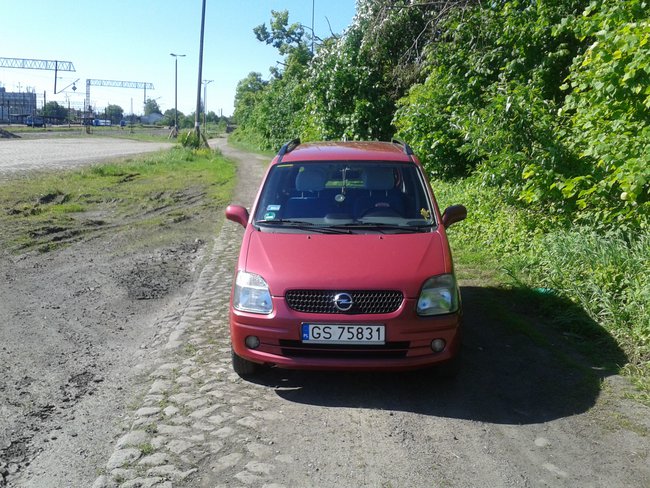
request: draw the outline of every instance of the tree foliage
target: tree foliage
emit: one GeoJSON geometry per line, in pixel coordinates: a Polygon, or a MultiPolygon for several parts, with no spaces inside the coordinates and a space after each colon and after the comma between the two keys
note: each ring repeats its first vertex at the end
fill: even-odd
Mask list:
{"type": "Polygon", "coordinates": [[[266,81],[260,73],[252,73],[238,85],[235,108],[239,136],[269,149],[298,136],[305,140],[338,139],[389,139],[395,135],[411,144],[432,176],[449,179],[474,174],[484,185],[494,185],[509,202],[536,207],[551,215],[570,220],[589,220],[605,227],[613,223],[640,226],[649,216],[650,104],[650,29],[648,21],[649,0],[606,1],[602,0],[528,0],[416,2],[409,0],[357,0],[357,14],[343,35],[322,39],[312,54],[304,27],[289,21],[289,13],[273,11],[271,22],[254,28],[257,39],[275,47],[282,58],[266,81]]]}
{"type": "Polygon", "coordinates": [[[149,115],[155,113],[161,113],[161,110],[156,100],[149,98],[148,98],[145,103],[144,112],[145,115],[149,115]]]}
{"type": "Polygon", "coordinates": [[[235,109],[233,116],[236,122],[243,126],[253,123],[253,115],[257,104],[267,83],[262,78],[261,72],[251,72],[247,77],[239,81],[236,90],[234,103],[235,109]]]}
{"type": "Polygon", "coordinates": [[[569,25],[589,46],[584,53],[575,58],[568,81],[563,87],[569,93],[563,110],[570,126],[565,133],[572,147],[579,156],[590,163],[591,172],[558,184],[566,198],[576,198],[581,208],[588,208],[598,212],[600,218],[609,221],[613,217],[612,212],[624,217],[648,212],[650,184],[650,17],[650,3],[644,0],[628,0],[624,2],[611,2],[600,0],[591,4],[581,16],[567,20],[562,26],[569,25]]]}
{"type": "Polygon", "coordinates": [[[429,45],[428,75],[424,83],[412,86],[409,95],[400,101],[395,120],[400,136],[412,143],[433,175],[447,177],[475,173],[481,176],[485,184],[498,185],[507,197],[571,218],[583,216],[604,225],[623,221],[640,222],[648,216],[648,107],[650,58],[648,48],[648,3],[644,0],[617,2],[598,1],[588,5],[583,0],[549,0],[535,2],[513,0],[453,11],[441,25],[441,39],[429,45]]]}
{"type": "Polygon", "coordinates": [[[105,114],[107,118],[114,124],[119,124],[123,117],[123,110],[121,106],[112,104],[107,106],[105,110],[105,114]]]}
{"type": "Polygon", "coordinates": [[[409,96],[401,100],[395,121],[402,137],[413,142],[420,151],[430,172],[438,176],[450,176],[466,174],[479,168],[493,184],[512,182],[519,192],[524,186],[527,173],[551,170],[560,166],[557,159],[565,152],[556,144],[550,144],[554,112],[564,95],[559,88],[577,49],[577,43],[568,34],[553,36],[553,27],[562,15],[579,10],[579,2],[555,2],[562,5],[551,8],[548,2],[515,1],[492,3],[489,7],[478,6],[452,12],[440,26],[440,38],[429,45],[428,74],[425,82],[412,88],[409,96]],[[535,160],[542,166],[534,169],[528,165],[535,160]]]}
{"type": "Polygon", "coordinates": [[[68,117],[68,109],[55,101],[51,101],[46,103],[43,108],[42,112],[45,117],[63,120],[68,117]]]}
{"type": "Polygon", "coordinates": [[[256,38],[260,41],[271,45],[279,50],[280,54],[287,55],[297,50],[302,50],[305,45],[305,34],[303,26],[298,23],[289,24],[289,15],[288,11],[277,11],[271,10],[272,18],[270,22],[271,31],[269,31],[265,23],[253,28],[256,38]]]}

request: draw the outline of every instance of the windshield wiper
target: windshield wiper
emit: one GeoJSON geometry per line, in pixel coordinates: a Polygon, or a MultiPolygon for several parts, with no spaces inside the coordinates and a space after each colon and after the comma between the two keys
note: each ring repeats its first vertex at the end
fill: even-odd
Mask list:
{"type": "Polygon", "coordinates": [[[331,228],[334,226],[324,225],[318,225],[311,222],[287,219],[276,219],[272,220],[259,220],[255,221],[255,225],[262,225],[276,227],[286,227],[294,229],[304,230],[322,233],[338,234],[351,233],[351,230],[342,228],[331,228]]]}
{"type": "Polygon", "coordinates": [[[329,226],[332,228],[339,229],[356,229],[377,230],[381,232],[389,230],[390,231],[396,230],[406,233],[411,233],[420,232],[426,229],[430,229],[434,224],[431,223],[414,225],[403,225],[375,222],[357,222],[353,223],[334,225],[329,226]]]}

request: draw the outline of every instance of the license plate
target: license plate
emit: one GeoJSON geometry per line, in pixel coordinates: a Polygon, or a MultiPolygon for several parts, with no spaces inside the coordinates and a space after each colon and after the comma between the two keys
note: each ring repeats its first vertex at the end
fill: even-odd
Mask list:
{"type": "Polygon", "coordinates": [[[340,344],[350,344],[381,345],[385,344],[385,325],[354,325],[332,324],[313,324],[303,323],[301,333],[303,343],[340,344]]]}

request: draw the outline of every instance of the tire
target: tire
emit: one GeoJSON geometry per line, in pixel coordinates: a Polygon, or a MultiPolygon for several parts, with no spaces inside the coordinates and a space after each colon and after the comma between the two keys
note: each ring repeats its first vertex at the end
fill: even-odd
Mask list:
{"type": "Polygon", "coordinates": [[[251,377],[258,373],[261,367],[259,364],[249,361],[236,354],[234,350],[231,348],[232,365],[234,370],[236,374],[243,378],[251,377]]]}

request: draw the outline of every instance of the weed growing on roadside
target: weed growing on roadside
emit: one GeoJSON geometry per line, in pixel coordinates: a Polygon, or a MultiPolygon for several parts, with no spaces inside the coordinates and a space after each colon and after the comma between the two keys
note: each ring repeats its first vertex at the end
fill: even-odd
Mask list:
{"type": "Polygon", "coordinates": [[[139,444],[138,449],[141,451],[142,455],[149,455],[156,451],[155,450],[153,446],[149,443],[139,444]]]}

